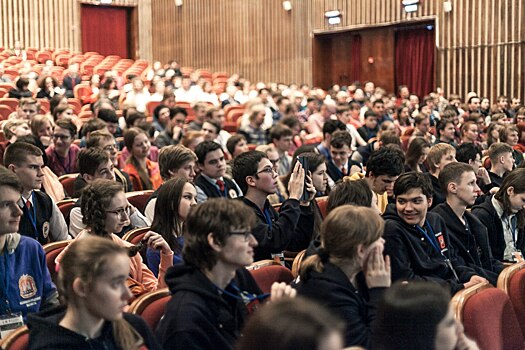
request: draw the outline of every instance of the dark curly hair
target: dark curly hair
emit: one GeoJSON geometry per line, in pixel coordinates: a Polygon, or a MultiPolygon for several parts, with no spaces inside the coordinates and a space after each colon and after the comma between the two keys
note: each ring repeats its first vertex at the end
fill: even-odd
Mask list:
{"type": "Polygon", "coordinates": [[[111,200],[115,197],[117,193],[124,191],[122,185],[114,181],[103,179],[98,179],[86,187],[82,192],[80,199],[81,204],[82,222],[90,229],[92,234],[105,237],[112,233],[105,231],[106,211],[110,204],[111,200]]]}

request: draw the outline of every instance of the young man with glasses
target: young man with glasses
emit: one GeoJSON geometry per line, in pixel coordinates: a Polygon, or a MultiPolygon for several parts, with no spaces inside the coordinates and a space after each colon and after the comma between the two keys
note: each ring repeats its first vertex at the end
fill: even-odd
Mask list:
{"type": "Polygon", "coordinates": [[[53,144],[46,149],[46,153],[48,160],[48,166],[57,176],[61,176],[65,174],[70,174],[78,172],[77,163],[77,156],[80,149],[77,145],[73,144],[77,134],[77,128],[73,122],[69,119],[56,120],[52,136],[53,144]]]}
{"type": "Polygon", "coordinates": [[[168,269],[165,279],[172,296],[166,307],[165,313],[157,328],[157,337],[164,348],[175,349],[233,349],[242,329],[248,314],[248,309],[268,297],[273,301],[282,296],[295,297],[295,290],[283,283],[273,283],[270,294],[263,294],[254,279],[245,268],[254,261],[254,251],[258,243],[251,231],[257,225],[255,216],[252,210],[240,201],[217,198],[213,198],[194,207],[185,220],[184,235],[183,263],[175,265],[168,269]]]}
{"type": "Polygon", "coordinates": [[[233,177],[244,192],[243,202],[255,211],[257,218],[257,224],[252,231],[259,245],[255,248],[255,261],[259,260],[280,257],[284,250],[299,251],[306,249],[313,236],[314,220],[314,215],[310,206],[310,202],[315,194],[315,189],[309,176],[307,178],[307,190],[309,197],[304,201],[300,201],[305,185],[305,172],[300,163],[297,162],[288,186],[289,198],[283,202],[279,214],[270,204],[268,196],[276,192],[277,180],[278,175],[266,154],[259,151],[249,151],[238,156],[233,162],[233,177]]]}
{"type": "Polygon", "coordinates": [[[15,174],[16,174],[23,188],[21,196],[19,197],[18,204],[23,213],[20,221],[19,230],[20,234],[36,239],[43,245],[52,242],[68,239],[68,231],[66,223],[62,214],[50,196],[44,192],[40,191],[44,175],[42,168],[44,167],[43,154],[39,148],[28,143],[22,142],[15,142],[6,149],[4,156],[4,165],[15,174]]]}
{"type": "MultiPolygon", "coordinates": [[[[79,197],[81,189],[99,179],[103,179],[115,181],[114,165],[107,154],[103,149],[96,147],[92,147],[83,150],[79,153],[78,164],[80,174],[75,183],[77,190],[76,197],[79,197]]],[[[83,216],[80,208],[81,204],[79,199],[70,211],[69,220],[69,232],[71,236],[76,237],[86,226],[83,221],[83,216]]],[[[129,205],[129,213],[130,223],[124,227],[122,231],[116,234],[120,236],[133,228],[150,226],[151,222],[134,207],[129,205]]]]}

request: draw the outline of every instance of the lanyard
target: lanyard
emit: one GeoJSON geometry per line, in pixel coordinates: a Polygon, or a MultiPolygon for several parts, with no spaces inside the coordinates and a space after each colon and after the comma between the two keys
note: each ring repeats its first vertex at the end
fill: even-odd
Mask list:
{"type": "Polygon", "coordinates": [[[5,242],[4,253],[4,269],[5,267],[4,275],[5,275],[3,279],[2,280],[2,289],[3,303],[2,307],[1,314],[4,314],[4,312],[7,312],[7,314],[11,314],[11,310],[8,295],[8,276],[10,275],[9,264],[9,257],[7,245],[7,241],[5,242]]]}
{"type": "Polygon", "coordinates": [[[425,219],[425,225],[426,230],[425,230],[418,225],[415,225],[418,230],[426,237],[428,241],[434,249],[437,252],[443,257],[445,262],[448,267],[452,272],[455,278],[458,283],[460,282],[459,278],[449,258],[446,257],[443,252],[439,247],[438,243],[432,228],[429,224],[425,219]],[[429,232],[426,231],[428,230],[429,232]]]}
{"type": "Polygon", "coordinates": [[[33,228],[34,238],[38,238],[39,236],[38,230],[37,227],[36,202],[34,194],[34,190],[31,195],[32,209],[32,214],[31,212],[27,207],[26,203],[27,201],[23,203],[23,210],[24,214],[27,214],[27,216],[32,225],[33,228]]]}
{"type": "Polygon", "coordinates": [[[510,229],[513,242],[514,246],[516,246],[516,231],[517,225],[516,221],[516,216],[514,216],[512,220],[510,217],[507,217],[507,227],[510,229]]]}
{"type": "Polygon", "coordinates": [[[269,208],[265,208],[263,213],[264,213],[266,223],[268,224],[270,231],[272,228],[272,217],[271,217],[269,208]]]}
{"type": "Polygon", "coordinates": [[[260,295],[249,293],[245,291],[241,291],[236,285],[232,284],[231,285],[231,286],[239,295],[234,294],[226,290],[224,290],[218,287],[217,288],[219,292],[238,300],[242,300],[245,304],[246,305],[256,300],[261,301],[267,298],[272,294],[270,293],[264,293],[260,295]]]}
{"type": "Polygon", "coordinates": [[[426,220],[424,226],[427,229],[425,230],[418,225],[416,225],[416,227],[425,237],[434,249],[435,251],[439,253],[444,257],[444,255],[440,248],[439,249],[438,243],[432,228],[431,227],[428,223],[426,220]],[[430,234],[426,231],[429,230],[430,234]]]}

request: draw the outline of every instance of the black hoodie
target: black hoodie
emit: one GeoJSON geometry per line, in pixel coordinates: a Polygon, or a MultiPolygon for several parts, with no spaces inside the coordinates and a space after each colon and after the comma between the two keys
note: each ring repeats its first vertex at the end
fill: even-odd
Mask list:
{"type": "Polygon", "coordinates": [[[239,336],[248,312],[239,290],[258,295],[262,294],[254,279],[246,269],[238,269],[235,279],[222,292],[197,268],[184,264],[179,264],[170,268],[166,275],[166,281],[172,294],[171,298],[167,305],[165,313],[157,328],[156,334],[164,349],[179,349],[183,350],[198,349],[233,349],[236,341],[239,336]]]}
{"type": "Polygon", "coordinates": [[[474,215],[465,210],[464,217],[468,225],[466,227],[460,220],[446,201],[432,210],[444,219],[449,235],[452,244],[456,250],[458,256],[462,258],[467,265],[475,270],[481,276],[487,278],[496,287],[499,274],[504,268],[503,264],[496,259],[493,258],[488,238],[487,229],[474,215]]]}
{"type": "Polygon", "coordinates": [[[433,281],[448,286],[453,294],[464,288],[463,284],[469,281],[472,276],[476,275],[476,272],[459,261],[451,244],[443,219],[435,213],[427,212],[426,219],[436,236],[442,233],[441,247],[446,258],[450,259],[452,265],[458,276],[459,282],[455,277],[452,269],[448,266],[440,252],[436,251],[416,226],[405,223],[398,215],[395,205],[389,205],[383,216],[386,221],[384,234],[385,244],[385,253],[391,257],[392,281],[403,280],[403,281],[420,280],[433,281]]]}
{"type": "MultiPolygon", "coordinates": [[[[28,315],[29,341],[29,349],[50,350],[69,350],[73,349],[77,350],[92,349],[115,350],[119,349],[115,343],[113,335],[113,331],[111,322],[105,322],[102,329],[100,336],[94,339],[88,339],[84,336],[59,325],[60,320],[64,317],[66,310],[66,306],[60,306],[44,312],[28,315]]],[[[124,313],[123,317],[143,338],[145,346],[140,349],[157,350],[161,349],[154,337],[151,331],[143,320],[138,316],[131,314],[124,313]]]]}
{"type": "MultiPolygon", "coordinates": [[[[484,202],[473,207],[471,212],[485,225],[488,231],[488,237],[494,258],[504,262],[504,253],[506,246],[504,235],[504,231],[501,218],[499,216],[492,202],[493,196],[487,196],[484,202]]],[[[518,227],[517,232],[516,248],[524,252],[525,250],[525,233],[523,227],[518,227]]]]}

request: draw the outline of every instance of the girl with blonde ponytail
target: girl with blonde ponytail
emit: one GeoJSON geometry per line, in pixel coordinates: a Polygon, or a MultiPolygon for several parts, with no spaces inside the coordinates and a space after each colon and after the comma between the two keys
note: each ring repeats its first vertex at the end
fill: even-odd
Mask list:
{"type": "Polygon", "coordinates": [[[370,344],[371,323],[375,318],[375,305],[379,300],[383,292],[391,284],[389,256],[383,257],[384,240],[382,236],[384,228],[384,222],[375,209],[348,205],[343,205],[331,211],[321,226],[321,245],[316,254],[309,257],[302,264],[300,274],[300,281],[297,287],[298,294],[313,299],[326,307],[346,322],[345,347],[356,345],[369,348],[370,344]]]}
{"type": "Polygon", "coordinates": [[[73,242],[63,257],[59,273],[58,288],[65,305],[43,313],[31,315],[28,324],[30,331],[30,349],[114,349],[129,350],[160,349],[147,325],[140,317],[123,312],[132,294],[126,284],[130,268],[128,250],[109,240],[99,237],[91,237],[73,242]]]}

